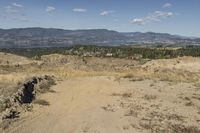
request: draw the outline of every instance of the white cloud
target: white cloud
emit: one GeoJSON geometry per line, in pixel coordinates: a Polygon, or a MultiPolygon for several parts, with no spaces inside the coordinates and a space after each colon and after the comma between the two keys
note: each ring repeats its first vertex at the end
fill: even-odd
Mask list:
{"type": "Polygon", "coordinates": [[[132,23],[140,25],[144,25],[145,24],[145,20],[144,19],[136,18],[132,20],[132,23]]]}
{"type": "Polygon", "coordinates": [[[108,11],[104,11],[99,14],[102,16],[106,16],[110,13],[108,11]]]}
{"type": "Polygon", "coordinates": [[[4,9],[6,9],[1,13],[3,14],[0,14],[4,19],[12,20],[17,21],[21,21],[25,22],[29,21],[29,20],[26,15],[22,12],[23,10],[23,8],[24,6],[20,4],[15,3],[11,3],[11,4],[5,7],[4,9]]]}
{"type": "Polygon", "coordinates": [[[73,11],[76,12],[87,12],[87,9],[79,8],[74,8],[73,11]]]}
{"type": "Polygon", "coordinates": [[[14,14],[12,13],[18,13],[19,11],[12,6],[6,6],[5,8],[5,12],[8,13],[14,14]]]}
{"type": "Polygon", "coordinates": [[[5,7],[5,11],[6,13],[10,13],[11,14],[20,12],[21,8],[25,7],[24,6],[20,4],[14,3],[12,3],[12,4],[5,7]]]}
{"type": "Polygon", "coordinates": [[[16,3],[12,3],[13,8],[14,7],[23,8],[24,6],[20,4],[16,3]]]}
{"type": "Polygon", "coordinates": [[[46,12],[52,12],[56,10],[56,8],[52,6],[48,6],[46,9],[46,12]]]}
{"type": "Polygon", "coordinates": [[[174,15],[172,12],[167,12],[159,11],[155,11],[152,16],[157,18],[161,18],[170,17],[174,15]]]}
{"type": "Polygon", "coordinates": [[[151,22],[155,22],[160,21],[167,18],[174,16],[174,13],[170,12],[156,11],[154,12],[149,14],[145,17],[141,18],[136,18],[131,21],[131,23],[139,25],[144,25],[151,22]]]}
{"type": "Polygon", "coordinates": [[[166,3],[161,7],[166,8],[168,8],[172,6],[172,4],[170,3],[166,3]]]}
{"type": "Polygon", "coordinates": [[[102,16],[106,16],[111,15],[109,14],[116,12],[114,11],[110,10],[112,11],[104,11],[99,14],[102,16]]]}

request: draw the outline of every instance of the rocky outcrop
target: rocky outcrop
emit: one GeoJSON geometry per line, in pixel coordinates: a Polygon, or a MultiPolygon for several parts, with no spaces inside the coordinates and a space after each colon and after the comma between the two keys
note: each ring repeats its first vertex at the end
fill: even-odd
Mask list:
{"type": "Polygon", "coordinates": [[[19,87],[18,91],[8,98],[9,100],[10,108],[7,108],[2,114],[2,116],[0,116],[3,119],[12,119],[18,117],[19,117],[20,112],[20,108],[24,105],[30,104],[35,99],[37,94],[41,92],[43,91],[41,90],[48,90],[51,85],[55,84],[55,83],[52,77],[48,76],[44,76],[42,77],[34,77],[30,79],[29,79],[23,84],[19,87]]]}

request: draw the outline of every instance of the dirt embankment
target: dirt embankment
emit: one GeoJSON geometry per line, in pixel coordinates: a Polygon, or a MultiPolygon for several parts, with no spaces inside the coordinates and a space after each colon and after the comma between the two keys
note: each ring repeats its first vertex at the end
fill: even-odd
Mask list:
{"type": "Polygon", "coordinates": [[[15,92],[14,90],[12,94],[10,91],[9,95],[4,95],[4,93],[1,94],[0,101],[0,112],[1,110],[0,119],[1,119],[0,123],[2,126],[0,127],[3,127],[4,123],[4,121],[11,120],[19,117],[20,113],[30,109],[30,102],[31,104],[33,100],[35,100],[37,95],[39,95],[39,93],[42,93],[50,89],[50,86],[55,84],[55,83],[52,77],[46,76],[42,76],[44,77],[34,77],[27,80],[22,83],[22,84],[15,87],[15,92]]]}

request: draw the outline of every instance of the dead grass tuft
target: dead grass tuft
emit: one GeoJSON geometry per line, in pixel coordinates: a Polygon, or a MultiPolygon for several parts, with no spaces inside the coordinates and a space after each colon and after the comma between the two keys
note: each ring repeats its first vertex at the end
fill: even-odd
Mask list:
{"type": "Polygon", "coordinates": [[[124,78],[130,78],[128,79],[135,77],[133,74],[127,74],[122,77],[124,78]]]}
{"type": "Polygon", "coordinates": [[[0,98],[0,112],[4,111],[8,108],[11,107],[11,104],[9,99],[5,98],[0,98]]]}
{"type": "Polygon", "coordinates": [[[51,104],[47,101],[42,99],[37,99],[32,103],[44,106],[49,106],[51,104]]]}
{"type": "Polygon", "coordinates": [[[124,98],[128,98],[132,97],[132,93],[123,93],[122,96],[124,98]]]}
{"type": "Polygon", "coordinates": [[[187,126],[180,124],[174,124],[170,126],[170,130],[171,128],[172,132],[177,133],[200,133],[200,129],[198,127],[192,126],[187,126]]]}
{"type": "Polygon", "coordinates": [[[131,93],[126,92],[121,94],[119,93],[114,93],[110,95],[112,96],[120,96],[124,98],[128,98],[132,97],[132,93],[131,93]]]}
{"type": "Polygon", "coordinates": [[[122,78],[129,79],[131,80],[129,81],[142,81],[146,78],[142,77],[141,77],[128,73],[130,74],[127,74],[123,76],[122,77],[122,78]]]}
{"type": "Polygon", "coordinates": [[[148,100],[154,100],[158,97],[155,95],[148,95],[146,94],[143,98],[143,99],[148,100]]]}
{"type": "Polygon", "coordinates": [[[53,92],[53,90],[50,90],[51,86],[56,85],[56,84],[55,80],[49,77],[47,77],[49,78],[39,84],[37,89],[35,90],[38,91],[40,93],[53,92]]]}
{"type": "Polygon", "coordinates": [[[130,116],[137,117],[139,113],[138,112],[137,110],[133,109],[129,109],[127,113],[126,112],[125,116],[130,116]]]}
{"type": "Polygon", "coordinates": [[[192,101],[189,101],[185,103],[185,106],[193,106],[194,105],[192,101]]]}

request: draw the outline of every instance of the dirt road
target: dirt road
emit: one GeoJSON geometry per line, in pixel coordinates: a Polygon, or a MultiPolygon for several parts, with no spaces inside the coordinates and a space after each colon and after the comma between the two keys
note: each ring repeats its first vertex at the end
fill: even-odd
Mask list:
{"type": "Polygon", "coordinates": [[[26,133],[68,133],[89,132],[87,131],[94,132],[120,132],[121,128],[120,126],[120,122],[115,122],[121,120],[115,119],[115,114],[102,110],[102,106],[105,106],[107,103],[112,102],[113,98],[110,97],[110,93],[114,90],[119,89],[119,86],[117,82],[110,82],[110,79],[104,78],[88,78],[79,78],[67,80],[58,85],[53,88],[57,92],[51,94],[49,93],[42,96],[42,99],[46,99],[50,104],[50,106],[37,110],[41,115],[36,114],[24,122],[20,123],[12,130],[9,132],[26,133]]]}
{"type": "Polygon", "coordinates": [[[200,97],[199,91],[190,84],[165,82],[163,81],[159,82],[150,80],[138,81],[133,81],[125,80],[120,82],[113,77],[85,77],[83,78],[71,78],[60,83],[52,88],[57,93],[46,93],[39,98],[47,100],[50,104],[49,106],[39,106],[34,107],[33,112],[28,113],[27,116],[22,117],[20,121],[15,123],[5,132],[14,133],[123,133],[135,133],[140,132],[144,133],[149,132],[181,132],[185,131],[194,133],[199,132],[198,126],[200,123],[200,116],[198,106],[200,105],[200,101],[191,98],[195,96],[200,97]],[[190,101],[191,105],[188,105],[190,101]],[[187,97],[187,99],[183,98],[187,97]]]}

